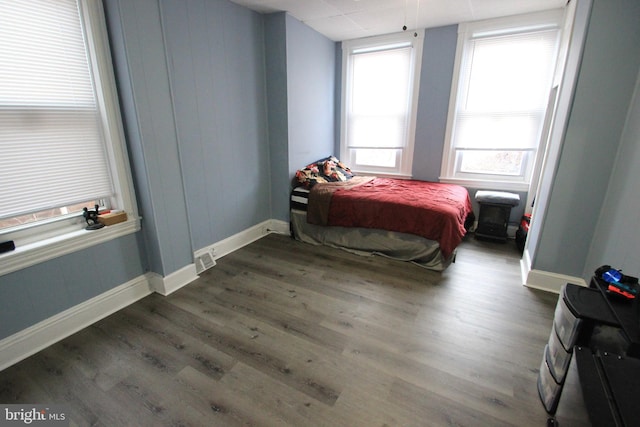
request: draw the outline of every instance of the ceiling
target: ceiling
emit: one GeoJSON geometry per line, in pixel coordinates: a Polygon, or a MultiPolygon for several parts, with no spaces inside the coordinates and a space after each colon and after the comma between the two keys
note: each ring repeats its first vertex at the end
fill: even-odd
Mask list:
{"type": "Polygon", "coordinates": [[[230,0],[235,3],[261,13],[268,13],[286,11],[295,18],[332,40],[338,41],[403,31],[402,27],[406,25],[410,29],[429,28],[472,21],[563,7],[568,0],[230,0]]]}

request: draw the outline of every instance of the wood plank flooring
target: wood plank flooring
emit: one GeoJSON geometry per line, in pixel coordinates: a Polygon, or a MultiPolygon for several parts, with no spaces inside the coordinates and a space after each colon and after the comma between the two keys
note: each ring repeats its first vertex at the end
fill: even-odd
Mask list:
{"type": "Polygon", "coordinates": [[[121,426],[254,426],[545,426],[547,417],[537,395],[536,381],[544,347],[549,335],[557,296],[520,286],[519,257],[512,242],[505,245],[479,242],[469,237],[459,246],[457,260],[443,274],[380,257],[362,257],[326,247],[314,247],[280,235],[270,235],[223,258],[195,282],[169,296],[152,295],[0,373],[0,403],[62,403],[71,410],[71,425],[121,426]]]}

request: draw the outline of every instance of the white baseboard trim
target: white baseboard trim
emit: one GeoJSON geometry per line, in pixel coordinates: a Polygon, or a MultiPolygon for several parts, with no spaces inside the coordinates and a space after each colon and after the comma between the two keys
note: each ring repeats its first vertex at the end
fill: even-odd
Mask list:
{"type": "Polygon", "coordinates": [[[289,223],[285,221],[270,219],[244,230],[218,242],[200,249],[194,252],[194,259],[206,252],[212,253],[215,260],[216,260],[237,250],[271,233],[283,234],[290,235],[289,223]]]}
{"type": "Polygon", "coordinates": [[[521,273],[521,281],[523,285],[527,285],[527,279],[528,275],[531,270],[531,260],[529,252],[527,248],[525,247],[523,254],[520,261],[521,273]]]}
{"type": "Polygon", "coordinates": [[[563,285],[567,283],[571,283],[582,286],[588,287],[586,281],[582,278],[555,273],[532,269],[528,252],[527,253],[526,249],[521,260],[521,269],[522,279],[524,286],[549,292],[559,294],[563,285]]]}
{"type": "Polygon", "coordinates": [[[190,264],[164,277],[156,273],[148,273],[150,285],[152,290],[164,296],[166,296],[172,293],[195,280],[199,277],[197,273],[195,264],[190,264]]]}
{"type": "Polygon", "coordinates": [[[184,286],[199,278],[195,261],[201,256],[206,253],[211,254],[214,261],[259,239],[270,233],[289,234],[289,223],[281,220],[270,219],[247,229],[216,243],[206,247],[199,249],[194,252],[194,263],[186,266],[164,277],[155,273],[150,273],[149,276],[152,290],[164,296],[169,295],[184,286]]]}
{"type": "Polygon", "coordinates": [[[0,371],[69,336],[152,293],[148,276],[144,275],[133,279],[102,294],[79,304],[23,330],[0,341],[0,371]]]}

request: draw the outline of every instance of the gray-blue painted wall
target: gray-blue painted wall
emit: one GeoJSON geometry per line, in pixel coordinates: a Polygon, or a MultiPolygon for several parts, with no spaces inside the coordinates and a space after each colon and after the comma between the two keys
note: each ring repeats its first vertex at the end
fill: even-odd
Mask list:
{"type": "MultiPolygon", "coordinates": [[[[587,279],[594,271],[585,271],[585,264],[592,242],[611,176],[640,66],[640,3],[633,0],[596,0],[593,4],[576,90],[557,169],[548,203],[546,216],[543,223],[533,264],[534,269],[564,274],[587,279]]],[[[632,238],[617,242],[621,247],[635,247],[635,242],[632,238]]],[[[615,264],[616,260],[612,259],[608,263],[615,264]]]]}
{"type": "Polygon", "coordinates": [[[335,43],[287,14],[286,16],[287,76],[289,171],[291,178],[295,171],[311,161],[334,154],[334,126],[335,56],[335,43]]]}
{"type": "Polygon", "coordinates": [[[428,181],[439,181],[446,130],[450,93],[452,83],[457,41],[457,25],[442,27],[425,30],[425,36],[421,69],[413,164],[413,178],[428,181]]]}
{"type": "Polygon", "coordinates": [[[273,217],[282,220],[288,220],[288,209],[289,187],[291,183],[289,173],[289,151],[288,142],[289,138],[288,121],[287,54],[286,39],[287,35],[286,20],[286,13],[274,13],[264,16],[265,34],[265,52],[268,116],[269,142],[270,154],[269,159],[270,169],[271,197],[273,217]]]}
{"type": "Polygon", "coordinates": [[[586,264],[584,276],[590,276],[600,265],[610,265],[621,270],[626,274],[640,278],[640,228],[638,224],[640,220],[640,170],[640,105],[640,74],[636,82],[635,95],[614,165],[612,178],[608,186],[601,213],[586,264]]]}
{"type": "Polygon", "coordinates": [[[295,171],[310,162],[334,153],[335,141],[335,43],[305,25],[286,13],[282,12],[265,16],[265,28],[267,67],[266,73],[267,79],[269,130],[269,141],[271,152],[272,218],[288,221],[289,192],[295,171]]]}
{"type": "Polygon", "coordinates": [[[142,222],[142,230],[149,249],[149,262],[151,270],[162,275],[167,275],[193,262],[182,170],[179,159],[179,151],[163,37],[160,6],[156,0],[138,0],[134,1],[104,0],[122,111],[125,121],[125,128],[142,222]]]}
{"type": "Polygon", "coordinates": [[[57,258],[0,277],[0,340],[63,311],[127,282],[145,273],[144,250],[137,233],[116,239],[94,247],[57,258]]]}
{"type": "Polygon", "coordinates": [[[161,0],[162,23],[177,136],[177,142],[193,250],[201,249],[271,218],[269,149],[268,145],[263,24],[259,14],[224,0],[161,0]]]}

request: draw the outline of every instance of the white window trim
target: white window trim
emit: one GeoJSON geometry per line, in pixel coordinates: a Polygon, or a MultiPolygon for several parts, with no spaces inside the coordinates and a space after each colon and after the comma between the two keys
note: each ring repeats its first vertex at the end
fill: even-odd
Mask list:
{"type": "Polygon", "coordinates": [[[419,87],[421,71],[423,45],[424,41],[424,29],[392,34],[345,41],[342,44],[342,78],[341,103],[340,159],[346,162],[349,157],[346,140],[347,134],[347,114],[345,106],[347,101],[349,79],[348,75],[349,69],[349,52],[354,50],[410,41],[413,47],[412,56],[411,100],[411,110],[407,127],[407,145],[404,149],[400,161],[400,166],[397,171],[391,171],[387,168],[379,168],[373,167],[360,170],[355,164],[352,172],[366,174],[374,174],[381,176],[412,178],[412,168],[419,96],[419,87]]]}
{"type": "Polygon", "coordinates": [[[100,0],[79,0],[80,11],[89,45],[93,47],[90,51],[90,59],[95,80],[103,90],[97,90],[97,99],[103,119],[105,140],[112,142],[106,146],[115,193],[113,206],[127,213],[127,221],[92,231],[84,230],[86,224],[81,214],[39,225],[19,227],[0,233],[0,241],[15,240],[16,250],[0,255],[0,275],[4,275],[57,257],[81,250],[136,232],[140,229],[140,219],[138,214],[118,100],[115,80],[109,46],[104,11],[100,0]]]}
{"type": "MultiPolygon", "coordinates": [[[[460,24],[458,28],[458,35],[452,85],[450,96],[444,148],[441,167],[440,182],[456,184],[471,188],[489,188],[497,190],[528,191],[530,187],[530,182],[505,178],[495,177],[469,178],[456,176],[455,165],[456,152],[452,148],[452,140],[453,128],[456,115],[456,107],[460,74],[463,59],[464,47],[470,34],[479,32],[498,35],[513,32],[512,28],[523,28],[540,29],[550,27],[562,27],[562,20],[564,13],[562,9],[556,9],[536,13],[506,17],[460,24]]],[[[532,168],[536,159],[530,162],[529,168],[532,168]]]]}

